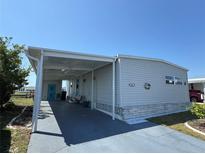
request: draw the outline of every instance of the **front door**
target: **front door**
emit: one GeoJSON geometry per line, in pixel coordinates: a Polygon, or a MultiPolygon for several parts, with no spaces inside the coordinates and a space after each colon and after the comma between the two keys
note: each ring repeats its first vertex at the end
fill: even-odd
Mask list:
{"type": "Polygon", "coordinates": [[[48,94],[47,92],[48,96],[47,94],[47,100],[50,101],[54,101],[56,96],[56,85],[54,84],[48,84],[48,94]]]}

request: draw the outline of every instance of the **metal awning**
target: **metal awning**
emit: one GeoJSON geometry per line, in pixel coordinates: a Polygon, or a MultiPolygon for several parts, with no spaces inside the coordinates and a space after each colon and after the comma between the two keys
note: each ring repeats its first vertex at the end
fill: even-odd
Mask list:
{"type": "Polygon", "coordinates": [[[99,61],[79,59],[68,58],[54,57],[45,56],[44,59],[44,79],[55,80],[63,80],[68,79],[66,80],[73,79],[74,79],[78,77],[91,71],[104,66],[113,62],[101,61],[99,61]]]}
{"type": "MultiPolygon", "coordinates": [[[[43,49],[43,57],[44,55],[43,62],[43,69],[44,79],[56,80],[58,79],[62,80],[67,79],[72,79],[91,71],[104,66],[110,63],[112,63],[115,58],[113,57],[101,56],[97,55],[74,52],[58,50],[42,48],[32,47],[28,47],[28,51],[27,53],[31,56],[40,59],[41,52],[43,49]]],[[[37,67],[37,62],[29,57],[29,59],[36,73],[37,67]]]]}
{"type": "Polygon", "coordinates": [[[205,78],[194,78],[192,79],[188,79],[188,83],[205,83],[205,78]]]}
{"type": "MultiPolygon", "coordinates": [[[[94,77],[94,70],[109,64],[112,64],[113,68],[113,77],[112,75],[113,85],[112,89],[113,93],[113,101],[112,99],[113,105],[112,104],[113,108],[112,114],[113,120],[115,119],[115,62],[116,58],[115,57],[111,57],[89,54],[85,54],[83,53],[66,51],[50,49],[34,47],[28,47],[27,52],[26,50],[27,57],[28,57],[31,64],[37,75],[36,82],[36,91],[34,103],[34,109],[32,122],[33,124],[33,131],[37,131],[37,123],[38,119],[37,117],[39,112],[41,100],[42,92],[42,86],[43,80],[69,80],[76,79],[80,76],[89,72],[92,72],[92,80],[91,84],[92,90],[91,94],[92,102],[91,100],[92,103],[94,99],[93,97],[94,91],[93,93],[94,85],[93,79],[94,77]]],[[[92,105],[91,103],[91,107],[92,109],[92,105]]]]}

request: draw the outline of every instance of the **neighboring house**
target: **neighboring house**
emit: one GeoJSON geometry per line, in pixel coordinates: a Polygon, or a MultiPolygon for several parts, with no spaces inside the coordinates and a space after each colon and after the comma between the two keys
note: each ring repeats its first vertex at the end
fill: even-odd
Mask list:
{"type": "MultiPolygon", "coordinates": [[[[115,57],[111,57],[80,53],[33,47],[28,47],[27,55],[33,67],[37,74],[37,93],[35,107],[39,110],[40,101],[43,100],[55,101],[57,94],[61,92],[62,80],[68,80],[69,89],[67,90],[70,95],[74,93],[80,95],[85,96],[87,100],[91,101],[91,108],[101,111],[112,116],[113,119],[117,118],[128,123],[134,123],[138,120],[149,117],[183,111],[190,105],[188,89],[187,69],[164,60],[158,59],[140,57],[123,55],[118,55],[115,57]]],[[[38,110],[35,110],[34,119],[38,113],[38,110]]]]}
{"type": "Polygon", "coordinates": [[[27,87],[23,87],[16,91],[17,92],[31,92],[35,91],[35,87],[33,86],[25,86],[27,87]]]}
{"type": "Polygon", "coordinates": [[[199,90],[204,93],[205,93],[205,78],[191,78],[193,79],[188,79],[189,87],[190,90],[199,90]]]}

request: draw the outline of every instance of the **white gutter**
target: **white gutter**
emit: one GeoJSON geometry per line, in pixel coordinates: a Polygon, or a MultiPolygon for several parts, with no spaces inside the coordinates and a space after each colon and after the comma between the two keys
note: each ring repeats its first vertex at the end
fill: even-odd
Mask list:
{"type": "MultiPolygon", "coordinates": [[[[33,57],[28,54],[28,51],[26,51],[24,52],[28,58],[36,74],[37,74],[37,70],[34,64],[33,64],[33,61],[30,61],[33,60],[37,62],[37,66],[39,62],[39,59],[37,59],[37,58],[33,57]],[[30,60],[30,59],[32,59],[30,60]]],[[[37,68],[38,68],[38,67],[37,68]]]]}
{"type": "Polygon", "coordinates": [[[44,55],[46,56],[57,57],[67,58],[68,56],[68,58],[81,59],[87,60],[88,57],[90,59],[88,60],[103,61],[112,62],[114,58],[112,57],[100,55],[90,54],[77,52],[69,51],[62,50],[50,49],[46,48],[34,47],[30,46],[27,48],[37,50],[42,50],[44,51],[44,55]]]}
{"type": "Polygon", "coordinates": [[[26,56],[33,60],[34,60],[38,62],[39,62],[39,59],[36,58],[29,55],[28,54],[26,51],[26,56]]]}

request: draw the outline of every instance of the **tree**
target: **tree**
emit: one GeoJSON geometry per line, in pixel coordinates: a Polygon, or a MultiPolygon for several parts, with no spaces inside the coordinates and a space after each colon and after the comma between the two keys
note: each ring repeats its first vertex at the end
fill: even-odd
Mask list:
{"type": "Polygon", "coordinates": [[[25,85],[29,84],[28,83],[26,79],[26,78],[29,74],[30,70],[30,66],[29,68],[22,68],[21,63],[22,65],[22,53],[24,50],[25,49],[23,45],[20,45],[11,43],[12,38],[4,37],[0,37],[0,110],[2,110],[4,106],[4,104],[8,102],[10,100],[11,96],[15,91],[15,90],[19,89],[25,85]]]}

